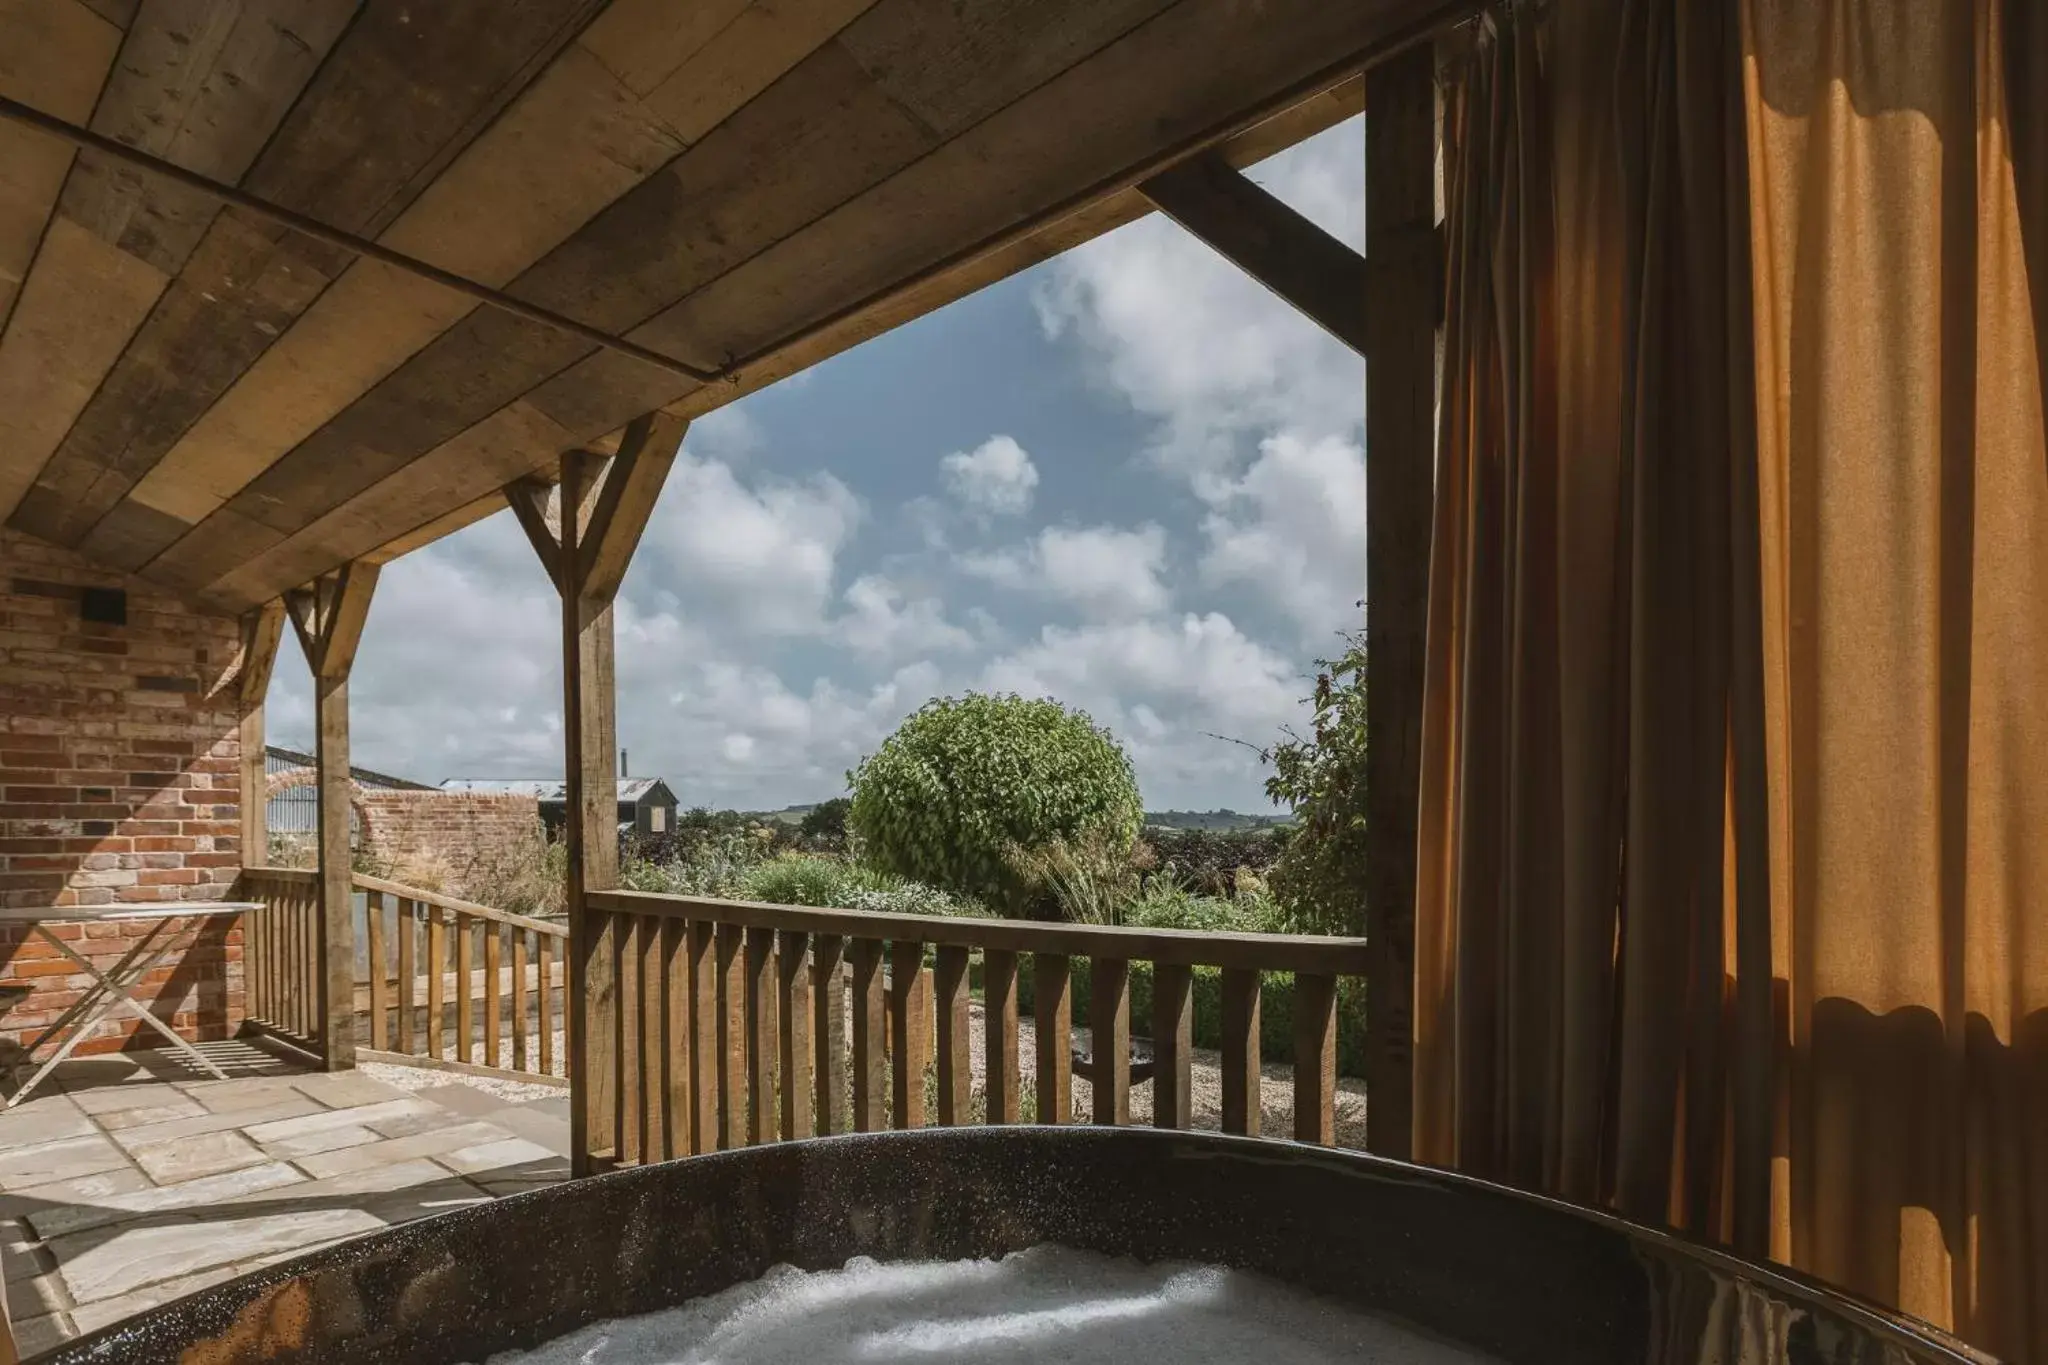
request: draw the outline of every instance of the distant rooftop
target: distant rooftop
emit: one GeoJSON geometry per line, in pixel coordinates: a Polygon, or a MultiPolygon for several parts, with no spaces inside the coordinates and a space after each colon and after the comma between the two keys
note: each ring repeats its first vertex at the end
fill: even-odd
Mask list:
{"type": "MultiPolygon", "coordinates": [[[[530,795],[541,801],[562,801],[566,799],[565,782],[553,779],[505,779],[449,778],[440,783],[441,790],[498,794],[530,795]]],[[[659,778],[624,778],[617,781],[617,798],[621,801],[638,801],[663,784],[659,778]]]]}

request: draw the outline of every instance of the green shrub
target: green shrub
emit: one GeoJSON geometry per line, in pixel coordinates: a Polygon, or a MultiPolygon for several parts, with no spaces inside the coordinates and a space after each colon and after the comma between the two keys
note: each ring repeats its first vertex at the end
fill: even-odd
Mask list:
{"type": "Polygon", "coordinates": [[[1366,895],[1366,722],[1368,679],[1364,639],[1349,635],[1347,651],[1335,661],[1320,661],[1314,694],[1312,731],[1308,737],[1291,735],[1268,754],[1275,771],[1266,784],[1269,798],[1292,808],[1297,825],[1268,878],[1294,929],[1311,933],[1354,934],[1363,932],[1366,895]]]}
{"type": "Polygon", "coordinates": [[[1112,925],[1125,923],[1125,910],[1138,892],[1139,878],[1131,863],[1130,850],[1098,829],[1073,840],[1058,836],[1035,850],[1013,845],[1006,856],[1010,869],[1022,885],[1033,887],[1049,901],[1058,918],[1069,922],[1112,925]]]}
{"type": "Polygon", "coordinates": [[[1098,839],[1120,856],[1127,856],[1142,818],[1138,790],[1128,757],[1108,732],[1050,700],[972,694],[932,700],[917,712],[848,776],[853,792],[847,827],[862,860],[880,870],[981,899],[1015,916],[1043,908],[1049,894],[1014,867],[1014,850],[1039,850],[1055,840],[1098,839]]]}

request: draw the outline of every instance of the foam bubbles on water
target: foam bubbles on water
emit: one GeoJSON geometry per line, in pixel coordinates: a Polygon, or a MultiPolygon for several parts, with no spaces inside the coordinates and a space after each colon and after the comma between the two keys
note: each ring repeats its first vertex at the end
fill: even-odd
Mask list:
{"type": "Polygon", "coordinates": [[[1477,1365],[1487,1358],[1245,1272],[1184,1264],[1148,1265],[1044,1244],[994,1260],[880,1264],[863,1256],[834,1271],[807,1272],[780,1265],[759,1279],[660,1313],[596,1324],[530,1352],[494,1356],[489,1365],[848,1365],[858,1362],[917,1361],[995,1365],[1027,1361],[1093,1365],[1211,1365],[1321,1365],[1325,1362],[1377,1362],[1383,1365],[1477,1365]]]}

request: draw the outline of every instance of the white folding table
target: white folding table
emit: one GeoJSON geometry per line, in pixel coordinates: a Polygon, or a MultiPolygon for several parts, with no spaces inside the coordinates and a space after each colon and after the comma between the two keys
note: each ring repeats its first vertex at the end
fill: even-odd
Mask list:
{"type": "Polygon", "coordinates": [[[29,1042],[16,1072],[34,1064],[34,1053],[48,1041],[63,1035],[54,1053],[4,1102],[7,1109],[24,1100],[100,1021],[118,1010],[131,1013],[162,1034],[175,1049],[220,1080],[228,1077],[218,1066],[138,1000],[131,993],[158,964],[176,949],[177,936],[165,933],[173,921],[237,915],[263,907],[253,902],[190,901],[134,903],[91,906],[51,906],[0,908],[0,923],[22,922],[92,980],[80,998],[29,1042]],[[56,924],[139,923],[149,925],[114,965],[105,971],[49,929],[56,924]]]}

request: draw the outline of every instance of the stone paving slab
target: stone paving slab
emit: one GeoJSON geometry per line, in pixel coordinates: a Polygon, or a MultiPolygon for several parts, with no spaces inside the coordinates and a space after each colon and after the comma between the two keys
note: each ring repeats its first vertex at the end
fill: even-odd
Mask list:
{"type": "Polygon", "coordinates": [[[264,1163],[268,1159],[262,1150],[239,1131],[227,1130],[130,1148],[132,1159],[159,1185],[168,1186],[264,1163]]]}
{"type": "Polygon", "coordinates": [[[305,1246],[381,1230],[386,1224],[367,1209],[338,1207],[322,1209],[294,1209],[232,1217],[182,1215],[133,1227],[112,1238],[97,1230],[57,1239],[50,1245],[66,1287],[76,1302],[87,1303],[117,1297],[147,1285],[277,1252],[295,1253],[305,1246]]]}
{"type": "Polygon", "coordinates": [[[102,1128],[112,1132],[201,1116],[208,1112],[201,1103],[188,1097],[181,1096],[164,1102],[154,1103],[97,1114],[96,1119],[102,1128]]]}
{"type": "Polygon", "coordinates": [[[512,1137],[509,1133],[493,1124],[476,1121],[448,1125],[429,1131],[367,1145],[307,1156],[296,1162],[302,1169],[317,1177],[337,1175],[416,1157],[429,1157],[512,1137]]]}
{"type": "Polygon", "coordinates": [[[97,1205],[112,1197],[153,1187],[146,1174],[130,1163],[115,1169],[27,1188],[0,1196],[0,1216],[12,1220],[50,1208],[97,1205]]]}
{"type": "Polygon", "coordinates": [[[414,1090],[360,1074],[304,1072],[244,1044],[207,1045],[234,1077],[224,1082],[144,1053],[69,1063],[53,1072],[47,1091],[0,1117],[0,1255],[23,1348],[36,1352],[242,1273],[392,1225],[555,1183],[567,1175],[567,1105],[559,1094],[525,1105],[498,1093],[435,1078],[414,1090]]]}
{"type": "Polygon", "coordinates": [[[477,1175],[552,1159],[554,1154],[545,1147],[520,1137],[509,1136],[504,1138],[475,1145],[438,1155],[436,1159],[453,1171],[462,1175],[477,1175]]]}
{"type": "Polygon", "coordinates": [[[395,1098],[350,1107],[323,1109],[315,1113],[246,1126],[246,1132],[251,1140],[261,1144],[283,1143],[308,1135],[343,1127],[362,1127],[383,1121],[410,1117],[440,1115],[445,1121],[446,1113],[429,1102],[402,1095],[395,1098]]]}
{"type": "Polygon", "coordinates": [[[138,1147],[217,1132],[229,1131],[279,1119],[296,1117],[322,1111],[315,1102],[294,1092],[287,1092],[281,1097],[273,1097],[268,1104],[218,1112],[209,1106],[207,1113],[117,1131],[115,1139],[131,1151],[138,1147]]]}
{"type": "Polygon", "coordinates": [[[294,1078],[292,1085],[300,1092],[330,1108],[349,1109],[409,1098],[409,1092],[357,1072],[310,1073],[294,1078]]]}
{"type": "Polygon", "coordinates": [[[169,1186],[147,1185],[139,1189],[82,1202],[56,1205],[27,1215],[34,1232],[45,1241],[91,1228],[127,1221],[140,1216],[229,1201],[238,1197],[310,1182],[306,1176],[288,1163],[276,1162],[246,1167],[169,1186]]]}
{"type": "Polygon", "coordinates": [[[127,1166],[129,1162],[125,1153],[112,1141],[97,1132],[90,1136],[73,1137],[0,1152],[0,1189],[11,1192],[127,1166]]]}

